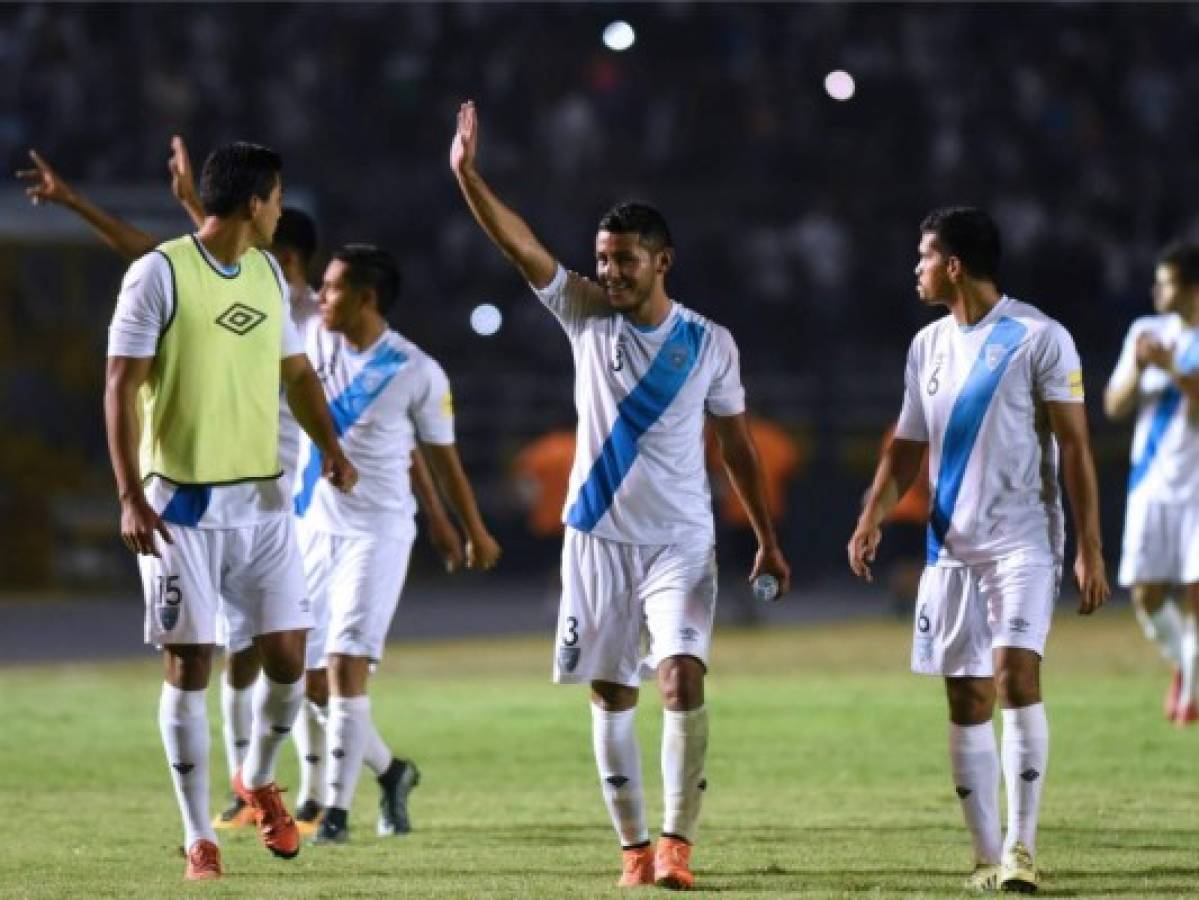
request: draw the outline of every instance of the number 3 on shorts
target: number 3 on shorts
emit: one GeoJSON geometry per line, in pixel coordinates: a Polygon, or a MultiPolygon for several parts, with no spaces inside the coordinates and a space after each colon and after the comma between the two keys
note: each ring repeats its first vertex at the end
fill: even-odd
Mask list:
{"type": "Polygon", "coordinates": [[[566,617],[566,627],[562,642],[564,647],[572,647],[576,645],[579,637],[577,632],[578,622],[577,617],[571,616],[566,617]]]}

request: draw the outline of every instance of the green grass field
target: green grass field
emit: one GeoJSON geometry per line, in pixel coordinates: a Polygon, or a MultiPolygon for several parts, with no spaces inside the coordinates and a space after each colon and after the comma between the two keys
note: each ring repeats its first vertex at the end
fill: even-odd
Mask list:
{"type": "MultiPolygon", "coordinates": [[[[619,854],[595,782],[583,689],[550,686],[548,636],[538,638],[393,646],[373,687],[380,729],[397,750],[418,760],[425,778],[411,800],[415,833],[395,840],[374,837],[375,787],[368,773],[360,784],[349,847],[305,848],[293,862],[274,860],[246,832],[223,838],[226,879],[194,886],[181,881],[180,828],[155,722],[159,677],[156,662],[0,669],[0,897],[166,897],[200,895],[260,897],[614,897],[619,854]]],[[[708,794],[694,861],[701,893],[731,897],[957,895],[971,857],[948,774],[943,703],[939,682],[906,674],[907,624],[849,623],[800,629],[719,633],[708,696],[712,719],[708,794]]],[[[1039,850],[1044,893],[1053,896],[1192,895],[1199,884],[1199,729],[1180,732],[1165,724],[1158,709],[1166,673],[1125,610],[1108,610],[1089,622],[1062,610],[1050,643],[1046,685],[1053,735],[1039,850]]],[[[652,823],[658,823],[658,699],[647,692],[641,722],[652,823]]],[[[213,691],[214,809],[224,798],[224,770],[213,691]]],[[[295,754],[286,748],[280,783],[295,783],[295,754]]]]}

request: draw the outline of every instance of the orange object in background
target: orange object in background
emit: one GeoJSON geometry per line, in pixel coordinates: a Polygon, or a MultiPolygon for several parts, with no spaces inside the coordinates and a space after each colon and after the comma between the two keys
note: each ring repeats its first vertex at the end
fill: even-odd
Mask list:
{"type": "Polygon", "coordinates": [[[575,449],[575,434],[571,430],[559,429],[548,432],[523,447],[513,460],[512,471],[517,480],[519,491],[528,508],[526,523],[531,533],[539,537],[550,537],[563,534],[562,513],[566,498],[575,449]]]}
{"type": "MultiPolygon", "coordinates": [[[[777,524],[781,521],[785,512],[787,486],[803,461],[803,456],[795,441],[785,429],[765,419],[747,416],[747,427],[758,454],[763,478],[765,499],[772,521],[777,524]]],[[[719,452],[719,446],[713,431],[709,427],[706,431],[706,450],[708,467],[712,474],[713,488],[716,495],[718,513],[723,524],[737,528],[749,528],[751,523],[747,514],[730,482],[719,452]]]]}
{"type": "MultiPolygon", "coordinates": [[[[930,506],[930,488],[928,472],[928,456],[926,451],[923,458],[920,472],[910,488],[900,500],[884,522],[903,522],[922,525],[928,522],[930,506]]],[[[895,426],[891,425],[883,435],[882,448],[885,452],[893,437],[895,426]]]]}

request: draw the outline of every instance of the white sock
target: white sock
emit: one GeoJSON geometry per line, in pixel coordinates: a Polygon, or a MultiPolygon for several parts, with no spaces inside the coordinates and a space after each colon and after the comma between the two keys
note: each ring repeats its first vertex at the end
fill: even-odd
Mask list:
{"type": "Polygon", "coordinates": [[[1049,730],[1044,703],[1013,709],[1003,709],[1002,759],[1008,807],[1008,826],[1004,849],[1009,850],[1019,841],[1035,856],[1036,831],[1041,794],[1047,768],[1049,744],[1049,730]]]}
{"type": "Polygon", "coordinates": [[[392,752],[379,733],[371,716],[366,720],[367,732],[365,736],[363,762],[376,776],[380,776],[388,770],[394,757],[392,752]]]}
{"type": "Polygon", "coordinates": [[[302,677],[291,684],[271,681],[264,672],[259,678],[254,689],[254,715],[253,736],[243,764],[243,783],[249,788],[258,788],[273,781],[275,767],[280,749],[290,733],[304,699],[304,683],[302,677]]]}
{"type": "Polygon", "coordinates": [[[325,781],[326,739],[325,722],[328,712],[309,700],[305,700],[297,720],[294,733],[301,776],[297,805],[310,800],[321,802],[325,781]]]}
{"type": "Polygon", "coordinates": [[[704,775],[704,764],[708,740],[708,714],[705,706],[689,711],[664,710],[661,758],[663,785],[664,818],[663,833],[694,842],[702,795],[707,785],[704,775]]]}
{"type": "Polygon", "coordinates": [[[1183,619],[1176,605],[1168,600],[1152,613],[1147,613],[1138,605],[1134,604],[1135,615],[1147,639],[1157,645],[1163,657],[1176,666],[1181,665],[1182,659],[1182,649],[1183,619]]]}
{"type": "Polygon", "coordinates": [[[238,689],[229,684],[227,677],[220,678],[220,700],[222,715],[222,728],[226,760],[230,777],[243,763],[251,739],[253,710],[252,698],[253,694],[252,687],[238,689]]]}
{"type": "Polygon", "coordinates": [[[951,722],[949,726],[949,753],[955,790],[960,799],[964,817],[972,838],[975,862],[979,863],[998,864],[1000,860],[1002,839],[999,804],[1000,761],[993,723],[988,722],[962,727],[951,722]]]}
{"type": "Polygon", "coordinates": [[[206,704],[206,691],[182,691],[165,682],[161,692],[158,716],[160,731],[184,827],[184,846],[189,849],[197,839],[217,840],[209,818],[209,782],[208,761],[210,746],[206,704]]]}
{"type": "Polygon", "coordinates": [[[604,801],[622,845],[627,847],[647,842],[649,837],[644,810],[643,787],[639,746],[635,728],[635,709],[609,712],[591,703],[593,747],[604,801]]]}
{"type": "Polygon", "coordinates": [[[1181,687],[1180,698],[1180,708],[1196,701],[1197,673],[1199,666],[1199,634],[1197,636],[1196,617],[1188,612],[1182,619],[1180,646],[1181,687]]]}
{"type": "Polygon", "coordinates": [[[348,810],[351,806],[364,755],[367,734],[370,724],[370,701],[367,695],[352,697],[331,697],[329,707],[330,712],[328,732],[329,758],[327,778],[326,806],[348,810]]]}

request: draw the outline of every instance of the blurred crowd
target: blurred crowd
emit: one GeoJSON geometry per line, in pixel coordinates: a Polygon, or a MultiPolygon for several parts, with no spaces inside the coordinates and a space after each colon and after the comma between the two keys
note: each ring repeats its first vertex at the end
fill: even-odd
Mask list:
{"type": "MultiPolygon", "coordinates": [[[[457,103],[472,96],[482,116],[481,168],[568,266],[588,271],[595,220],[614,199],[634,196],[661,207],[673,227],[680,254],[670,284],[674,296],[734,329],[757,408],[808,441],[819,485],[797,478],[795,508],[842,477],[838,503],[855,503],[865,464],[897,403],[899,366],[911,333],[930,317],[915,301],[912,271],[919,219],[931,206],[967,202],[991,208],[1008,244],[1001,286],[1057,315],[1075,335],[1096,397],[1130,318],[1146,310],[1154,254],[1172,236],[1199,236],[1196,102],[1199,98],[1199,6],[1124,4],[669,4],[461,4],[11,5],[0,7],[0,156],[12,171],[34,145],[77,185],[162,183],[169,135],[183,133],[197,156],[230,139],[258,140],[284,152],[287,182],[303,189],[329,246],[351,239],[374,239],[402,256],[407,284],[395,324],[443,361],[456,383],[467,464],[500,486],[521,443],[570,420],[569,347],[466,215],[445,162],[457,103]],[[506,327],[489,339],[471,333],[468,312],[483,300],[501,307],[506,327]],[[638,41],[625,53],[610,52],[599,39],[605,24],[620,17],[633,24],[638,41]],[[856,96],[839,103],[824,93],[824,76],[836,68],[854,76],[856,96]]],[[[22,473],[48,477],[72,510],[107,477],[98,411],[105,325],[122,266],[95,248],[26,246],[10,221],[0,253],[0,543],[35,531],[13,521],[68,519],[22,473]]],[[[495,501],[520,505],[513,489],[495,501]]]]}

